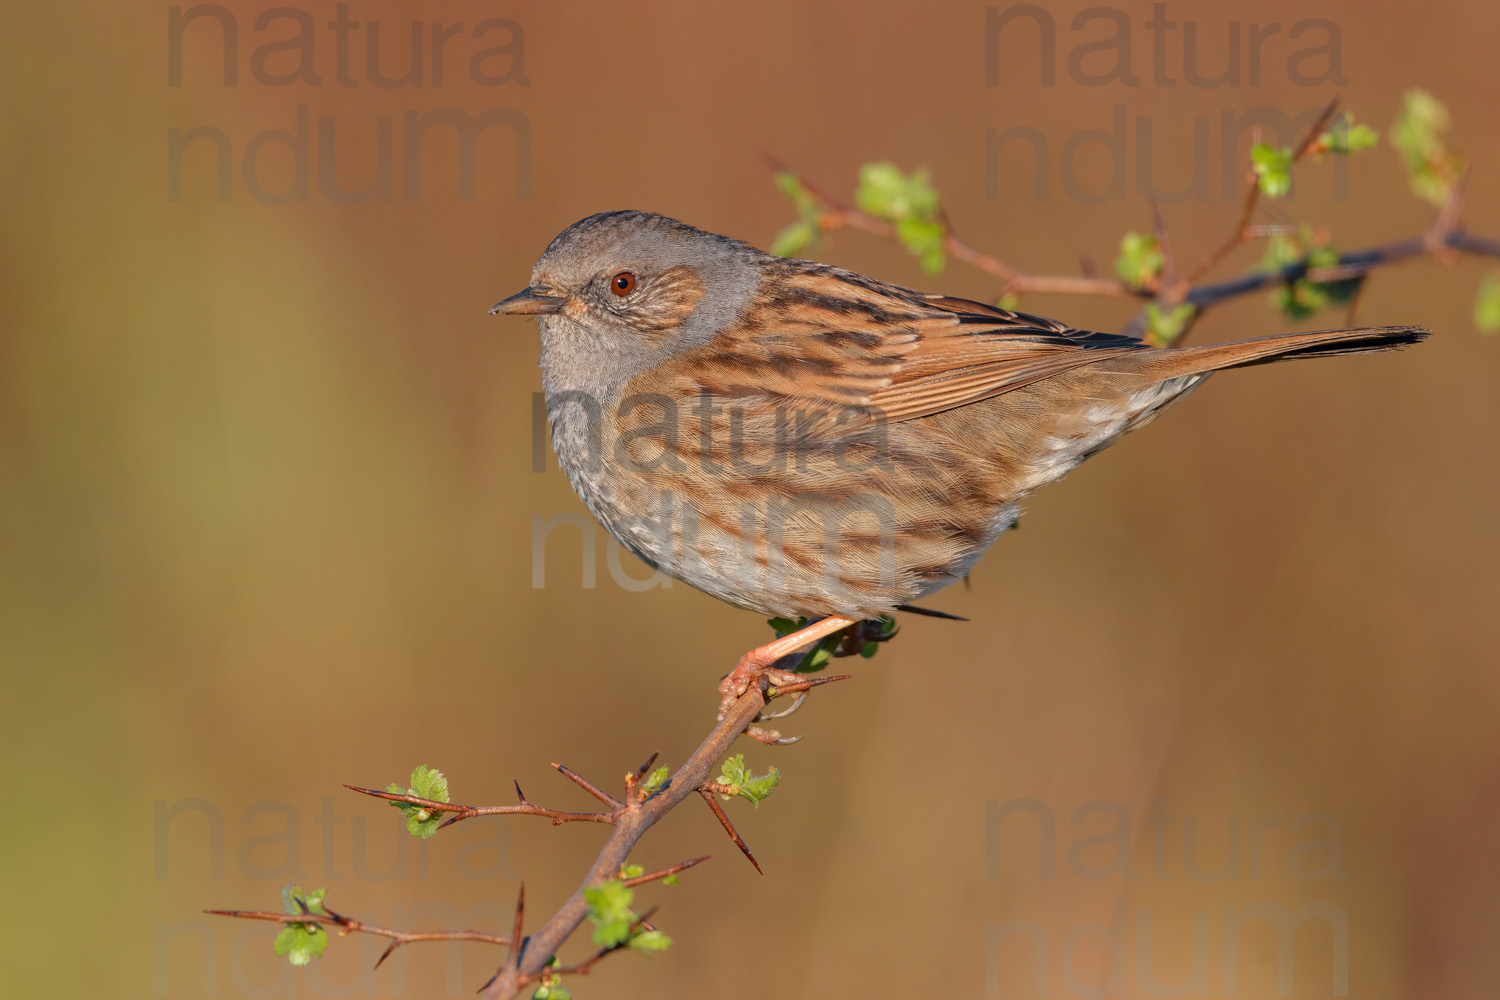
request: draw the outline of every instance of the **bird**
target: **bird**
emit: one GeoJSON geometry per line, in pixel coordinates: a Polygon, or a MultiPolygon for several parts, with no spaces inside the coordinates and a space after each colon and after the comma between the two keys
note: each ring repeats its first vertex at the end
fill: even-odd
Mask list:
{"type": "Polygon", "coordinates": [[[615,210],[589,216],[564,229],[537,259],[526,288],[492,306],[491,314],[536,316],[540,324],[542,383],[554,452],[586,508],[620,543],[652,567],[740,608],[810,624],[744,654],[720,685],[720,715],[754,683],[787,684],[790,675],[774,665],[783,657],[858,623],[901,610],[960,579],[1019,517],[1021,500],[1156,417],[1218,371],[1290,360],[1382,351],[1418,343],[1429,334],[1418,325],[1287,333],[1193,347],[1157,348],[1132,335],[1079,330],[1057,321],[957,297],[920,292],[819,262],[786,258],[656,213],[615,210]]]}

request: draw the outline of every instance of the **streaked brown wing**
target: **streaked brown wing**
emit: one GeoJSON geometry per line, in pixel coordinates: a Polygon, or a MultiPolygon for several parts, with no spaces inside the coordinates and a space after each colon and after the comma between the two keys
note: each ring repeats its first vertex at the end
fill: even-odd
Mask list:
{"type": "Polygon", "coordinates": [[[879,409],[889,421],[910,420],[988,399],[1060,373],[1109,358],[1148,348],[1142,341],[1132,337],[1075,330],[1057,321],[944,296],[924,296],[922,300],[936,312],[914,323],[919,336],[917,348],[909,353],[890,384],[871,395],[870,405],[879,409]]]}
{"type": "Polygon", "coordinates": [[[710,391],[737,395],[752,386],[756,394],[841,407],[869,407],[872,417],[894,422],[915,419],[993,397],[1074,368],[1147,347],[1143,342],[1128,336],[1077,331],[1055,321],[956,298],[922,294],[834,268],[793,262],[745,311],[741,322],[707,345],[716,363],[710,391]]]}

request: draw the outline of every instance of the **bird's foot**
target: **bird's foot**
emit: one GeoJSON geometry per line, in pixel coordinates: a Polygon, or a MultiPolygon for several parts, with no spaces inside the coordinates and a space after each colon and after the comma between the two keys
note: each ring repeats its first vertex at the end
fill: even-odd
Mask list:
{"type": "Polygon", "coordinates": [[[719,686],[721,697],[718,718],[723,719],[734,702],[755,684],[764,681],[772,688],[793,683],[802,676],[790,670],[778,669],[773,666],[760,664],[751,659],[755,651],[742,658],[733,671],[723,679],[719,686]]]}
{"type": "MultiPolygon", "coordinates": [[[[723,719],[731,705],[755,684],[765,681],[777,689],[806,684],[806,678],[790,670],[778,669],[775,665],[779,660],[824,637],[856,624],[856,620],[835,616],[830,616],[812,623],[795,632],[747,652],[719,685],[721,699],[718,718],[723,719]]],[[[800,700],[789,709],[772,717],[784,717],[800,707],[800,700]]],[[[774,731],[761,730],[752,737],[768,742],[761,737],[772,735],[774,731]]],[[[781,739],[777,733],[775,740],[781,739]]]]}

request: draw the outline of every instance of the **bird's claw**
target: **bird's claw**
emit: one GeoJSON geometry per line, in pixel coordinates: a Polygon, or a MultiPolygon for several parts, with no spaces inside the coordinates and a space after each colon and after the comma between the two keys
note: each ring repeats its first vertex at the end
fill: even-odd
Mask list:
{"type": "Polygon", "coordinates": [[[756,722],[769,721],[789,717],[801,708],[807,697],[807,692],[800,692],[788,707],[776,712],[769,712],[764,710],[751,721],[756,722]]]}
{"type": "Polygon", "coordinates": [[[767,682],[773,687],[793,683],[802,676],[791,671],[781,670],[743,658],[731,673],[725,677],[719,686],[721,697],[718,717],[721,721],[726,715],[729,709],[753,684],[767,682]]]}
{"type": "Polygon", "coordinates": [[[778,730],[766,729],[756,726],[750,726],[745,731],[745,735],[762,743],[769,746],[787,746],[800,741],[805,734],[789,737],[783,737],[778,730]]]}

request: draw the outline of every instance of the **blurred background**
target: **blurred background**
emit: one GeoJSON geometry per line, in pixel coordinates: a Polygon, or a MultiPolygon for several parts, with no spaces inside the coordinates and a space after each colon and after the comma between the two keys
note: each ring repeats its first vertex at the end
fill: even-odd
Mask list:
{"type": "MultiPolygon", "coordinates": [[[[648,571],[597,532],[557,527],[533,566],[533,518],[584,512],[550,457],[534,472],[537,330],[528,320],[486,317],[562,227],[600,209],[648,208],[765,246],[794,216],[762,159],[769,153],[844,197],[866,161],[929,168],[957,231],[978,246],[1034,273],[1077,273],[1081,257],[1108,271],[1123,231],[1151,227],[1145,190],[1181,191],[1201,167],[1203,198],[1161,199],[1178,259],[1194,262],[1232,229],[1249,131],[1225,154],[1225,118],[1271,108],[1295,116],[1340,95],[1359,120],[1387,129],[1408,87],[1425,87],[1453,110],[1452,143],[1472,159],[1465,220],[1475,232],[1500,233],[1493,4],[1445,0],[1396,19],[1350,1],[1172,4],[1117,5],[1075,26],[1085,4],[1054,5],[987,38],[984,3],[398,4],[226,4],[206,13],[153,3],[23,5],[7,13],[0,214],[0,628],[10,819],[4,826],[4,967],[16,996],[470,996],[503,955],[481,945],[411,947],[373,975],[377,943],[350,937],[302,972],[272,954],[273,927],[202,917],[204,907],[279,908],[283,883],[327,886],[333,908],[403,927],[504,929],[521,878],[538,920],[576,888],[604,831],[524,819],[468,822],[418,846],[394,811],[339,787],[401,782],[418,763],[446,770],[457,802],[509,802],[514,777],[538,803],[586,809],[589,800],[546,766],[557,759],[609,786],[653,750],[678,765],[711,727],[716,680],[768,627],[685,586],[630,590],[648,571]],[[1022,142],[987,160],[986,134],[1021,127],[1047,142],[1046,191],[1022,142]],[[467,154],[442,118],[498,111],[467,154]],[[1091,80],[1116,66],[1121,31],[1137,83],[1091,80]],[[584,587],[583,551],[597,556],[597,586],[584,587]],[[414,19],[423,66],[410,74],[414,19]]],[[[1493,262],[1419,260],[1374,275],[1357,306],[1361,322],[1427,324],[1433,340],[1405,353],[1233,372],[1039,496],[971,578],[929,603],[972,621],[907,620],[897,641],[790,721],[796,748],[744,747],[753,768],[781,767],[784,783],[761,808],[727,804],[766,872],[757,876],[696,802],[670,815],[635,853],[648,869],[714,851],[681,885],[639,891],[676,947],[652,960],[625,955],[570,985],[577,996],[1160,996],[1168,985],[1212,996],[1478,997],[1500,987],[1494,831],[1500,819],[1500,640],[1497,636],[1500,341],[1474,331],[1474,288],[1493,262]]],[[[1417,234],[1432,219],[1385,140],[1346,163],[1301,166],[1285,216],[1330,228],[1345,249],[1417,234]]],[[[900,247],[847,231],[816,250],[820,258],[901,283],[993,302],[998,281],[956,262],[934,277],[900,247]]],[[[1192,333],[1200,343],[1287,328],[1260,293],[1212,312],[1192,333]]],[[[1132,317],[1122,301],[1030,295],[1022,307],[1107,331],[1132,317]]],[[[1219,273],[1250,269],[1263,250],[1245,247],[1219,273]]]]}

